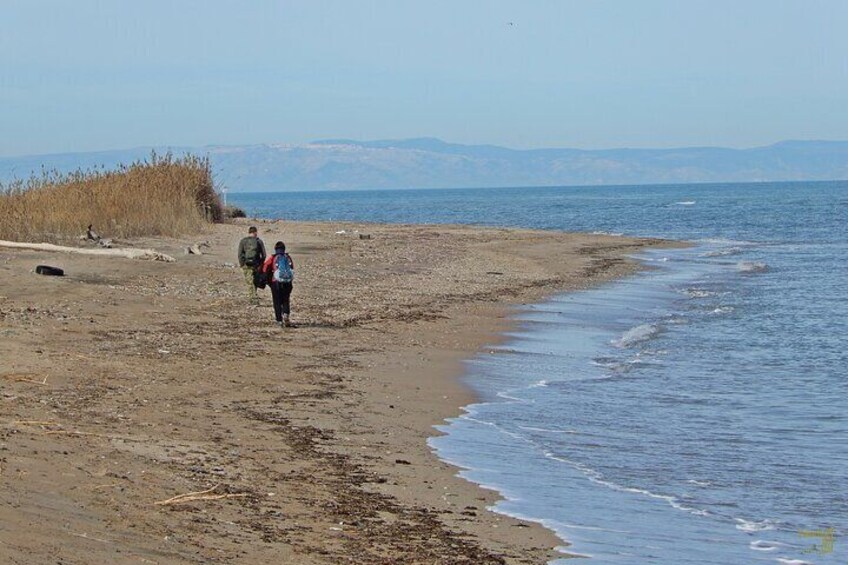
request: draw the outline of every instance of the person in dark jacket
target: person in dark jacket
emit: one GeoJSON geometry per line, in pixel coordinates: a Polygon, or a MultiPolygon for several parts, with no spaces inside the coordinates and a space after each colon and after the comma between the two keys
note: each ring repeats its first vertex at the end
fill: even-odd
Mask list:
{"type": "Polygon", "coordinates": [[[255,226],[251,226],[248,231],[248,236],[241,240],[238,247],[238,263],[242,270],[247,288],[250,303],[254,305],[259,305],[259,300],[256,289],[255,280],[256,271],[263,265],[266,258],[266,253],[264,244],[258,236],[258,231],[255,226]]]}
{"type": "Polygon", "coordinates": [[[290,312],[290,296],[293,289],[294,269],[293,260],[286,251],[285,243],[279,240],[274,247],[274,254],[268,257],[263,264],[262,270],[270,284],[276,322],[281,326],[291,327],[290,312]]]}

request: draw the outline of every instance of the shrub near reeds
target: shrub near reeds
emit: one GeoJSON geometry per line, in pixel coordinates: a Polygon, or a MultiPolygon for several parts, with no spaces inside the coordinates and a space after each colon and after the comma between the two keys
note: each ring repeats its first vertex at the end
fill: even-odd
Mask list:
{"type": "Polygon", "coordinates": [[[67,174],[45,172],[26,181],[17,181],[0,188],[0,239],[20,241],[54,241],[72,239],[84,234],[90,224],[102,237],[125,238],[144,236],[174,236],[196,232],[207,222],[220,220],[221,206],[216,192],[208,159],[189,155],[177,158],[168,153],[161,157],[153,153],[149,159],[109,170],[79,171],[67,174]]]}

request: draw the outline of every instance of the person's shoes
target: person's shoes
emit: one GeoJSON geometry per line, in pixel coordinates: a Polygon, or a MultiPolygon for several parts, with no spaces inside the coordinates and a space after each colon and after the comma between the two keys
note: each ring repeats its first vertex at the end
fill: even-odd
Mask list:
{"type": "Polygon", "coordinates": [[[292,325],[289,315],[288,316],[287,314],[283,316],[283,323],[285,327],[291,327],[292,325]]]}
{"type": "Polygon", "coordinates": [[[284,322],[282,321],[277,321],[276,323],[280,328],[284,327],[284,322]]]}

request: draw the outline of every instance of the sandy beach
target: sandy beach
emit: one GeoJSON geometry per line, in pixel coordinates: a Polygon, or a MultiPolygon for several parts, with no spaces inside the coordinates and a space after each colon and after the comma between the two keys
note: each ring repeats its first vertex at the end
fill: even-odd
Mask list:
{"type": "Polygon", "coordinates": [[[495,495],[456,477],[457,469],[438,460],[425,444],[437,425],[474,399],[460,381],[464,361],[508,327],[510,308],[558,292],[583,288],[633,272],[640,266],[626,257],[640,249],[670,242],[596,235],[452,226],[396,226],[338,223],[257,222],[267,246],[284,239],[296,264],[292,330],[274,326],[268,291],[261,291],[262,306],[249,308],[234,252],[249,223],[218,225],[193,238],[136,240],[131,245],[154,248],[178,258],[172,263],[0,249],[0,561],[7,563],[406,563],[543,563],[557,555],[558,538],[541,526],[519,522],[487,511],[495,495]],[[43,277],[31,272],[39,263],[62,267],[66,277],[43,277]],[[186,245],[208,241],[201,256],[183,254],[186,245]]]}

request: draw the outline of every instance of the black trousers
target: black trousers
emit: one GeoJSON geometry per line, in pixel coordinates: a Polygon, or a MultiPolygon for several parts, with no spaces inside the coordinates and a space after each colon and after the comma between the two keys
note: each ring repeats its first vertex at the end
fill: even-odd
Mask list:
{"type": "Polygon", "coordinates": [[[284,283],[272,282],[270,286],[272,297],[274,310],[276,321],[282,321],[282,314],[290,314],[290,297],[293,287],[292,282],[284,283]]]}

